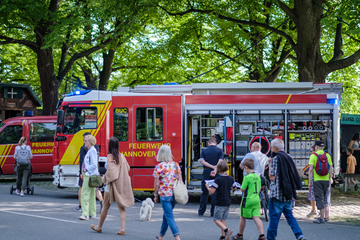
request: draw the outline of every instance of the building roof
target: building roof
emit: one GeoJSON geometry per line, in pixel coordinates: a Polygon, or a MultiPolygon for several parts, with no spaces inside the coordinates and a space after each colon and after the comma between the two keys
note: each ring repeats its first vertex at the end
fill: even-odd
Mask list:
{"type": "Polygon", "coordinates": [[[26,84],[22,84],[6,83],[0,83],[0,91],[3,88],[7,87],[18,88],[28,89],[28,90],[33,98],[34,98],[38,105],[41,106],[43,105],[43,103],[38,97],[32,89],[30,85],[26,84]]]}

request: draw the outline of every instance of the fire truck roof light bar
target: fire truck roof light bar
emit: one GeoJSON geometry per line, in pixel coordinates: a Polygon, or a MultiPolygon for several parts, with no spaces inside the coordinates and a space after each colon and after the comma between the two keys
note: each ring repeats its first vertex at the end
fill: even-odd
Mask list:
{"type": "Polygon", "coordinates": [[[81,95],[85,95],[91,91],[92,90],[77,90],[75,91],[70,93],[65,96],[68,96],[81,95]]]}

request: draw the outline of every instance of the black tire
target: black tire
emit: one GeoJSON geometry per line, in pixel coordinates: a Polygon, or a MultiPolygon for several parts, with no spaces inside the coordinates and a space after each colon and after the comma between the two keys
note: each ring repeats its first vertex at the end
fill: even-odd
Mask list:
{"type": "Polygon", "coordinates": [[[34,186],[32,186],[31,189],[31,195],[35,194],[34,193],[34,186]]]}
{"type": "Polygon", "coordinates": [[[265,219],[268,223],[269,219],[268,214],[268,206],[269,202],[268,189],[266,185],[263,190],[263,196],[264,196],[262,200],[262,203],[264,211],[265,219]]]}
{"type": "Polygon", "coordinates": [[[268,215],[268,210],[267,205],[265,199],[260,200],[262,201],[262,205],[265,217],[265,219],[268,223],[269,220],[268,215]]]}
{"type": "Polygon", "coordinates": [[[31,191],[29,186],[26,190],[26,191],[29,196],[30,191],[31,191]]]}
{"type": "Polygon", "coordinates": [[[10,187],[10,194],[13,194],[14,189],[12,185],[10,187]]]}

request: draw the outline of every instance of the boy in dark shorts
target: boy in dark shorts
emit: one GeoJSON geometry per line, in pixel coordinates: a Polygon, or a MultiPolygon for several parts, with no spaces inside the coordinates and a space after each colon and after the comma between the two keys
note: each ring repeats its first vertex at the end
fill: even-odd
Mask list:
{"type": "Polygon", "coordinates": [[[243,163],[244,169],[247,174],[244,178],[242,183],[241,190],[243,193],[241,204],[241,209],[239,227],[239,233],[232,239],[243,239],[243,234],[246,224],[246,218],[253,218],[254,221],[258,229],[259,233],[259,240],[263,240],[266,239],[264,235],[264,231],[262,222],[259,217],[260,217],[260,207],[261,209],[260,199],[259,195],[261,187],[261,180],[259,176],[254,172],[254,161],[251,159],[246,159],[243,163]]]}
{"type": "Polygon", "coordinates": [[[231,200],[230,193],[231,190],[235,191],[236,190],[233,178],[227,175],[228,167],[227,162],[221,160],[217,165],[217,172],[221,175],[216,178],[210,187],[208,183],[205,184],[206,187],[211,194],[214,194],[216,190],[216,195],[214,213],[213,219],[217,226],[221,228],[221,235],[220,240],[224,239],[229,240],[231,236],[232,231],[227,228],[226,220],[229,212],[229,208],[231,204],[231,200]]]}

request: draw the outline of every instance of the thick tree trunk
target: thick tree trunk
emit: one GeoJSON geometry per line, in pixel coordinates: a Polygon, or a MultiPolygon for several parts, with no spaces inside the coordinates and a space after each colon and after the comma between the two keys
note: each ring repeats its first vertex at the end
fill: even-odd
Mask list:
{"type": "Polygon", "coordinates": [[[57,110],[56,107],[58,100],[59,81],[57,79],[55,75],[54,65],[53,58],[53,53],[51,48],[46,49],[40,49],[37,53],[37,66],[40,78],[42,94],[43,102],[43,115],[55,115],[57,110]]]}
{"type": "MultiPolygon", "coordinates": [[[[296,0],[295,3],[294,9],[296,17],[294,20],[297,27],[297,45],[296,52],[298,63],[299,82],[305,82],[324,83],[327,75],[326,64],[323,60],[322,57],[319,44],[322,31],[321,26],[321,17],[323,13],[323,9],[318,6],[311,0],[296,0]]],[[[326,1],[323,0],[319,0],[319,5],[326,1]]]]}

